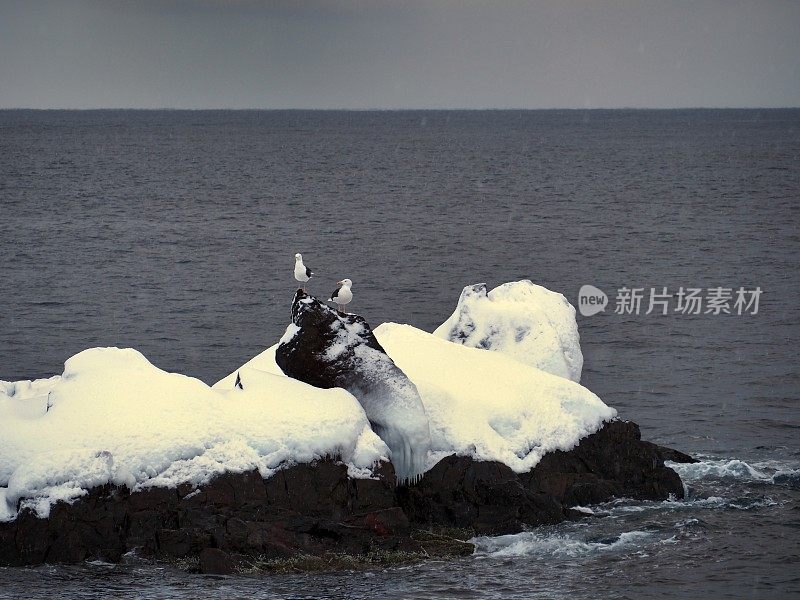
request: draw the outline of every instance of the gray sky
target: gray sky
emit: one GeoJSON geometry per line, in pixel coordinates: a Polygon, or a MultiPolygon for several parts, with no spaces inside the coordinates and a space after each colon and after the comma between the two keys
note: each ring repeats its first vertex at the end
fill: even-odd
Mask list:
{"type": "Polygon", "coordinates": [[[519,1],[419,0],[0,0],[0,107],[343,108],[383,108],[800,106],[800,0],[585,0],[519,1]]]}

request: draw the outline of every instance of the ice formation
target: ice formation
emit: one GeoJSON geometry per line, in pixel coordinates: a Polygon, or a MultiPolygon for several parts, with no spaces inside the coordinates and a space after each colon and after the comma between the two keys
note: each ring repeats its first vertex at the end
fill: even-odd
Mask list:
{"type": "Polygon", "coordinates": [[[297,329],[289,328],[277,348],[275,358],[279,367],[288,375],[322,388],[341,387],[351,392],[362,405],[373,429],[391,449],[391,460],[400,483],[412,482],[424,473],[430,446],[429,424],[421,398],[415,386],[384,351],[378,343],[365,319],[357,315],[340,313],[298,290],[292,309],[292,320],[297,329]]]}
{"type": "Polygon", "coordinates": [[[580,380],[583,361],[574,308],[563,295],[525,280],[503,284],[487,292],[485,283],[464,287],[454,313],[434,331],[434,335],[462,345],[501,352],[521,362],[550,373],[576,381],[580,380]]]}
{"type": "Polygon", "coordinates": [[[375,336],[395,362],[418,387],[430,422],[433,451],[429,467],[443,456],[454,452],[481,460],[503,462],[517,472],[525,472],[534,467],[547,451],[571,449],[584,437],[598,430],[604,422],[616,417],[616,411],[606,405],[591,391],[572,381],[520,363],[504,354],[454,344],[408,325],[388,323],[374,329],[375,336]]]}
{"type": "Polygon", "coordinates": [[[21,500],[45,517],[53,501],[76,499],[93,486],[109,483],[124,484],[136,489],[153,485],[172,486],[185,482],[200,486],[222,471],[239,472],[257,468],[265,478],[279,468],[329,455],[339,456],[355,477],[369,477],[371,465],[389,456],[388,448],[371,429],[360,403],[343,389],[319,389],[291,379],[251,368],[241,369],[245,389],[213,390],[197,379],[162,371],[133,349],[95,348],[80,353],[67,360],[63,376],[29,382],[0,382],[0,518],[14,518],[21,500]]]}

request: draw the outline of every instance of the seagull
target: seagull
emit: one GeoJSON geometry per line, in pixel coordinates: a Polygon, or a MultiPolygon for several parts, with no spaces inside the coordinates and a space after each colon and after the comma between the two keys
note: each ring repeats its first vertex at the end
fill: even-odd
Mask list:
{"type": "Polygon", "coordinates": [[[340,313],[345,311],[345,306],[352,301],[353,295],[351,290],[352,282],[350,279],[345,279],[336,283],[340,286],[333,292],[328,300],[335,302],[340,313]]]}
{"type": "Polygon", "coordinates": [[[296,252],[295,257],[294,277],[301,284],[301,288],[304,293],[307,291],[305,285],[313,275],[312,270],[303,264],[302,255],[296,252]]]}

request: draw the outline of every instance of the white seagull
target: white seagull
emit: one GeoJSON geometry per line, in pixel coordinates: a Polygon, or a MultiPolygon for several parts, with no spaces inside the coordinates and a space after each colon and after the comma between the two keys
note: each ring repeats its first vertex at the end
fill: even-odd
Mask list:
{"type": "Polygon", "coordinates": [[[339,311],[344,313],[346,305],[352,301],[353,295],[351,290],[352,282],[350,279],[345,279],[336,283],[340,286],[333,292],[329,300],[335,302],[339,311]]]}
{"type": "Polygon", "coordinates": [[[302,255],[296,252],[295,257],[294,277],[299,282],[304,293],[306,292],[305,284],[309,281],[313,274],[312,270],[303,264],[302,255]]]}

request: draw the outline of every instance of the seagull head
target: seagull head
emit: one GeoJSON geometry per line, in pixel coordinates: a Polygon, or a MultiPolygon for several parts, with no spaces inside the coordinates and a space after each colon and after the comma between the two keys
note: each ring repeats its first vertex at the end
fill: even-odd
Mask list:
{"type": "Polygon", "coordinates": [[[300,253],[296,253],[295,255],[295,259],[298,261],[302,260],[302,255],[300,253]]]}
{"type": "Polygon", "coordinates": [[[352,281],[349,279],[345,279],[338,282],[337,281],[338,285],[339,285],[347,287],[351,287],[352,285],[352,281]]]}

